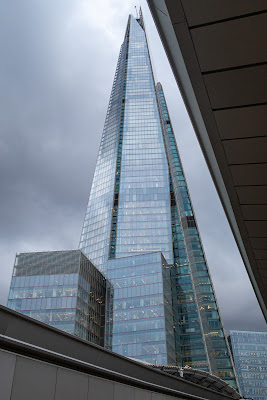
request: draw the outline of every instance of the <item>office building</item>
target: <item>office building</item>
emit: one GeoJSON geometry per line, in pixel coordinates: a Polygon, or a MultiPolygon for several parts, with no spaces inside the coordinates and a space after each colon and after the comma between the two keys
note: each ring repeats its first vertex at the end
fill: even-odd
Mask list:
{"type": "Polygon", "coordinates": [[[232,352],[241,393],[244,398],[250,398],[254,400],[265,400],[267,397],[267,332],[236,331],[230,331],[229,340],[232,352]]]}
{"type": "MultiPolygon", "coordinates": [[[[103,276],[80,250],[71,250],[69,251],[59,251],[28,253],[17,254],[9,293],[8,306],[12,309],[69,333],[74,334],[95,344],[104,345],[105,298],[107,282],[103,276]]],[[[110,286],[106,292],[110,293],[110,286]]]]}
{"type": "Polygon", "coordinates": [[[106,347],[121,354],[155,364],[189,366],[213,373],[232,385],[236,386],[234,369],[218,308],[194,214],[161,83],[155,85],[142,14],[137,18],[129,17],[124,40],[121,48],[113,85],[81,237],[80,248],[87,256],[106,276],[114,287],[113,306],[108,308],[106,327],[106,347]],[[113,316],[108,313],[113,311],[113,316]]]}

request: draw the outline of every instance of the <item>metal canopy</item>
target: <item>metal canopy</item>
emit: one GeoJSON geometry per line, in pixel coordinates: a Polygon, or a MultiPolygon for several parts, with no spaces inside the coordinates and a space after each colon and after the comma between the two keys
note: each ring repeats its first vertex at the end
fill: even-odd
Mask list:
{"type": "Polygon", "coordinates": [[[177,366],[167,366],[149,365],[154,368],[162,371],[174,376],[179,376],[186,380],[211,389],[217,392],[224,394],[233,398],[234,399],[239,399],[240,396],[235,389],[230,386],[225,382],[216,376],[204,371],[188,367],[181,368],[177,366]]]}

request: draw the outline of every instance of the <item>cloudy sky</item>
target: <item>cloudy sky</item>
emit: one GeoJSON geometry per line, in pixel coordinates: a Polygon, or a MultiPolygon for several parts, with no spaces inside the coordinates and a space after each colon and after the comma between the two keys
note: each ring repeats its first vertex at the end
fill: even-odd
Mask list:
{"type": "MultiPolygon", "coordinates": [[[[0,73],[0,163],[1,197],[0,219],[1,229],[0,252],[0,303],[6,304],[10,281],[16,252],[71,249],[77,248],[110,93],[120,47],[125,31],[128,15],[135,14],[135,1],[115,0],[48,0],[44,1],[28,0],[0,1],[0,52],[1,56],[0,73]]],[[[193,203],[224,323],[226,329],[253,330],[265,330],[265,323],[225,216],[171,71],[151,16],[145,1],[141,0],[156,79],[163,84],[193,203]]]]}

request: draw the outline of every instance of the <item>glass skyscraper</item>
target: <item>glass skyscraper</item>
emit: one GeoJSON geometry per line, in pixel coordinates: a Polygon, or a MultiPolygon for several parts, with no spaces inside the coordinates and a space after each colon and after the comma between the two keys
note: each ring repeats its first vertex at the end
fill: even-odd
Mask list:
{"type": "Polygon", "coordinates": [[[265,400],[267,397],[267,332],[236,331],[230,331],[230,335],[229,337],[238,379],[241,393],[246,398],[250,398],[254,400],[265,400]]]}
{"type": "Polygon", "coordinates": [[[111,287],[101,273],[80,250],[70,250],[66,251],[59,251],[28,253],[18,253],[16,257],[7,305],[12,309],[71,334],[74,334],[84,339],[99,345],[104,345],[105,316],[105,305],[106,289],[108,294],[112,295],[111,287]]]}
{"type": "Polygon", "coordinates": [[[191,203],[161,83],[155,85],[142,14],[139,18],[129,17],[124,40],[120,52],[109,104],[79,247],[111,282],[114,288],[113,304],[109,307],[106,325],[106,346],[120,354],[160,365],[165,364],[187,365],[208,371],[220,377],[232,385],[237,386],[232,361],[224,331],[191,203]]]}

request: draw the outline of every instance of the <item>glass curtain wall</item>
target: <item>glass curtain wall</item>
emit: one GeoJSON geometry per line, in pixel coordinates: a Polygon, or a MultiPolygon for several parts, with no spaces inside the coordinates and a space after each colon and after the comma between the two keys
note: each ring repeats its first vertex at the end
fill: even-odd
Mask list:
{"type": "MultiPolygon", "coordinates": [[[[85,253],[107,275],[114,287],[114,307],[117,314],[108,316],[109,325],[107,345],[121,354],[151,360],[151,353],[145,353],[146,336],[136,332],[155,328],[153,320],[141,304],[143,293],[151,266],[151,261],[145,264],[145,255],[160,252],[169,266],[170,274],[166,280],[159,271],[151,273],[151,285],[159,284],[163,291],[161,301],[168,291],[172,290],[171,325],[166,324],[166,314],[163,306],[160,316],[164,334],[165,350],[154,344],[156,353],[161,355],[154,358],[155,363],[161,363],[168,347],[166,361],[173,362],[173,344],[176,348],[176,358],[175,363],[182,366],[187,365],[215,373],[235,387],[234,372],[205,258],[189,196],[161,85],[155,86],[142,15],[137,19],[130,15],[121,50],[110,101],[82,234],[80,247],[85,253]],[[131,275],[115,275],[124,273],[123,261],[127,264],[131,260],[131,275]],[[140,311],[143,315],[138,324],[135,320],[140,311]],[[142,268],[136,264],[139,256],[143,261],[142,268]],[[173,336],[171,342],[168,338],[169,333],[173,336]],[[123,313],[125,321],[120,320],[123,313]],[[123,282],[118,281],[123,276],[123,282]],[[139,339],[137,350],[137,335],[139,339]],[[122,284],[123,288],[117,286],[122,284]]],[[[160,304],[154,303],[152,309],[160,304]]]]}
{"type": "Polygon", "coordinates": [[[172,303],[170,281],[170,269],[161,252],[154,252],[141,255],[131,256],[109,261],[108,273],[114,287],[113,307],[112,308],[113,314],[107,322],[107,338],[108,348],[120,354],[133,358],[135,358],[158,365],[176,365],[176,360],[175,347],[173,333],[172,303]]]}
{"type": "Polygon", "coordinates": [[[125,39],[121,47],[120,53],[111,94],[101,141],[93,180],[80,241],[80,248],[101,271],[105,271],[109,254],[110,242],[111,228],[113,216],[114,188],[117,175],[116,173],[118,149],[121,126],[121,122],[123,122],[123,95],[125,91],[124,82],[127,48],[128,44],[127,39],[129,33],[127,28],[125,39]]]}
{"type": "Polygon", "coordinates": [[[168,167],[158,110],[154,83],[148,50],[144,31],[135,18],[131,17],[128,56],[128,64],[126,80],[125,110],[123,135],[118,220],[117,227],[116,258],[154,251],[161,251],[168,262],[173,263],[172,249],[170,201],[168,167]]]}
{"type": "Polygon", "coordinates": [[[81,239],[80,247],[86,254],[106,275],[114,287],[114,305],[108,306],[106,346],[121,354],[160,364],[176,364],[176,356],[174,350],[172,307],[171,300],[169,270],[162,265],[173,263],[170,199],[168,166],[159,115],[155,88],[145,33],[141,19],[137,20],[130,15],[120,55],[107,115],[81,239]],[[158,259],[163,257],[164,261],[153,261],[152,251],[158,259]],[[130,262],[130,271],[126,266],[130,262]],[[116,274],[121,274],[122,280],[116,274]]]}
{"type": "Polygon", "coordinates": [[[267,332],[236,331],[230,331],[229,339],[237,373],[238,380],[240,385],[241,393],[245,398],[250,398],[254,400],[265,400],[267,397],[267,332]]]}
{"type": "MultiPolygon", "coordinates": [[[[215,295],[193,210],[172,126],[161,83],[157,83],[156,88],[166,150],[168,157],[170,173],[170,187],[172,198],[171,204],[173,221],[173,240],[174,262],[171,273],[172,278],[173,294],[178,300],[176,309],[178,317],[179,332],[181,336],[181,346],[182,364],[191,366],[209,371],[222,378],[230,384],[236,387],[236,381],[232,358],[221,320],[215,295]]],[[[173,303],[177,303],[174,298],[173,303]]]]}
{"type": "Polygon", "coordinates": [[[112,289],[101,273],[94,266],[80,250],[63,251],[17,254],[9,294],[8,307],[68,333],[73,334],[97,344],[104,345],[104,322],[106,285],[110,291],[112,289]]]}

